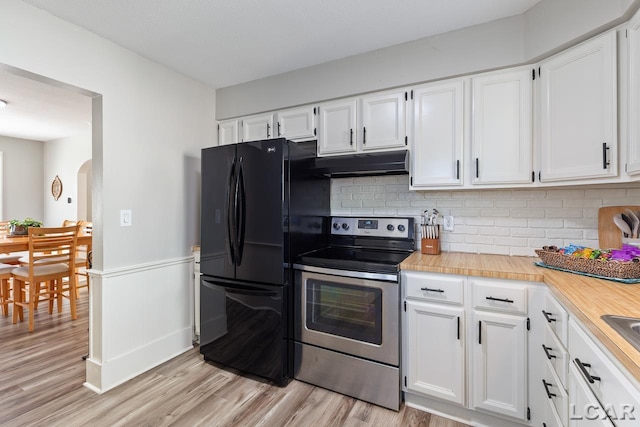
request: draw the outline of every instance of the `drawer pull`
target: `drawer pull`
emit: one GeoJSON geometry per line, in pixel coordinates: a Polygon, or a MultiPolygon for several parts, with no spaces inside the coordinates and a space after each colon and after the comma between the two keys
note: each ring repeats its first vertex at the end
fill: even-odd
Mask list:
{"type": "Polygon", "coordinates": [[[425,287],[421,288],[420,289],[420,290],[428,292],[433,292],[444,293],[444,290],[440,289],[433,289],[425,287]]]}
{"type": "Polygon", "coordinates": [[[548,323],[555,322],[557,321],[557,319],[550,317],[554,314],[544,311],[546,310],[542,310],[542,312],[546,319],[548,323]]]}
{"type": "Polygon", "coordinates": [[[602,379],[599,377],[590,375],[588,371],[587,372],[586,367],[591,367],[591,364],[581,362],[578,358],[575,358],[575,362],[578,367],[581,371],[589,383],[593,384],[595,381],[599,381],[602,379]]]}
{"type": "Polygon", "coordinates": [[[478,330],[479,338],[479,344],[482,344],[481,337],[482,329],[482,325],[480,320],[479,322],[479,326],[478,330]]]}
{"type": "Polygon", "coordinates": [[[545,390],[545,391],[549,399],[551,399],[554,397],[556,397],[556,394],[550,392],[549,390],[549,386],[553,386],[553,384],[551,383],[547,383],[544,379],[542,380],[545,390]]]}
{"type": "Polygon", "coordinates": [[[556,356],[550,353],[550,350],[554,350],[550,347],[546,347],[543,343],[542,346],[542,347],[548,359],[551,360],[552,358],[556,358],[556,356]]]}
{"type": "Polygon", "coordinates": [[[458,315],[457,320],[457,339],[460,340],[460,318],[458,315]]]}
{"type": "Polygon", "coordinates": [[[486,298],[487,300],[503,302],[509,303],[513,303],[514,302],[513,300],[504,298],[505,299],[500,298],[496,298],[491,296],[487,296],[486,298]]]}

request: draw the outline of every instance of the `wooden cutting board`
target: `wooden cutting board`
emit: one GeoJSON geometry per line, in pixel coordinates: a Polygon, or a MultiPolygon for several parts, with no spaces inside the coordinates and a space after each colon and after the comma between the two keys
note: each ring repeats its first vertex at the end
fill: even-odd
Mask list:
{"type": "Polygon", "coordinates": [[[618,227],[613,223],[613,216],[620,213],[624,213],[625,209],[629,209],[635,212],[640,211],[640,206],[607,206],[599,208],[598,213],[598,233],[599,247],[603,249],[614,248],[621,248],[622,244],[622,233],[618,227]]]}

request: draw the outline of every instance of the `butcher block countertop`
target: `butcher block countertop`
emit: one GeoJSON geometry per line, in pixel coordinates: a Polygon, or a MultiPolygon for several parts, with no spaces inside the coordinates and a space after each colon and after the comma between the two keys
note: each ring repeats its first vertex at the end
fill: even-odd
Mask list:
{"type": "Polygon", "coordinates": [[[540,260],[535,257],[523,257],[444,252],[439,255],[425,255],[417,251],[400,264],[400,270],[464,275],[502,279],[540,282],[544,282],[569,312],[580,320],[604,346],[636,379],[640,384],[640,352],[601,319],[600,315],[609,314],[640,318],[640,284],[625,284],[557,271],[535,266],[533,262],[540,260]]]}

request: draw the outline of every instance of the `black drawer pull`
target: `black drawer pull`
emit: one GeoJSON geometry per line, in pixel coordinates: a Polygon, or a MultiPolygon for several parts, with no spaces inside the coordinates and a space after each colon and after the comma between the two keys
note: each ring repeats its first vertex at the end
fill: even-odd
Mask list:
{"type": "Polygon", "coordinates": [[[556,394],[550,392],[549,390],[549,386],[553,386],[553,384],[549,383],[547,383],[544,379],[542,380],[545,390],[545,391],[549,399],[556,397],[556,394]]]}
{"type": "Polygon", "coordinates": [[[487,299],[487,300],[503,302],[510,303],[514,303],[514,301],[510,299],[506,299],[491,297],[493,296],[489,296],[485,298],[487,299]]]}
{"type": "Polygon", "coordinates": [[[481,336],[482,328],[481,321],[479,321],[479,327],[478,331],[479,335],[479,344],[482,344],[481,340],[481,336]]]}
{"type": "Polygon", "coordinates": [[[458,315],[457,320],[457,339],[460,340],[460,318],[458,315]]]}
{"type": "Polygon", "coordinates": [[[553,358],[557,358],[557,357],[549,352],[552,350],[554,350],[550,347],[546,347],[543,343],[542,346],[542,347],[548,359],[550,360],[553,358]]]}
{"type": "Polygon", "coordinates": [[[440,289],[433,289],[425,287],[424,288],[420,288],[420,290],[428,292],[433,292],[444,293],[444,290],[440,289]]]}
{"type": "Polygon", "coordinates": [[[544,311],[546,310],[542,310],[542,312],[548,322],[548,323],[555,322],[557,320],[551,317],[554,314],[544,311]]]}
{"type": "Polygon", "coordinates": [[[581,362],[578,358],[575,358],[575,362],[578,367],[581,371],[589,383],[593,384],[595,381],[599,381],[602,379],[599,377],[590,375],[590,374],[586,369],[586,367],[591,367],[591,365],[590,364],[581,362]]]}

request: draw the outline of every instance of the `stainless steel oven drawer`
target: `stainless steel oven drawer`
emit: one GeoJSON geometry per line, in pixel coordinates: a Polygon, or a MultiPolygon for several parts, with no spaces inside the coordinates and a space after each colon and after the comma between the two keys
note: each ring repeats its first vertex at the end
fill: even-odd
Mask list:
{"type": "Polygon", "coordinates": [[[296,342],[294,351],[295,357],[294,378],[359,399],[397,411],[399,410],[400,398],[400,379],[399,368],[381,364],[317,347],[296,342]]]}

